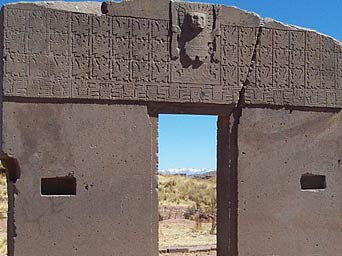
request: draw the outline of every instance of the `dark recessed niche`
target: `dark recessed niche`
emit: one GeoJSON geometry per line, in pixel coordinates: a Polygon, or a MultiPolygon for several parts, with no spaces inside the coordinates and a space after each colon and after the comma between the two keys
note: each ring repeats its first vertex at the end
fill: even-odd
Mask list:
{"type": "Polygon", "coordinates": [[[306,174],[302,175],[300,181],[302,191],[303,190],[319,190],[326,189],[326,177],[327,176],[323,175],[306,174]]]}
{"type": "Polygon", "coordinates": [[[72,196],[76,195],[76,178],[71,176],[66,176],[64,177],[44,178],[41,179],[41,195],[50,196],[72,196]]]}

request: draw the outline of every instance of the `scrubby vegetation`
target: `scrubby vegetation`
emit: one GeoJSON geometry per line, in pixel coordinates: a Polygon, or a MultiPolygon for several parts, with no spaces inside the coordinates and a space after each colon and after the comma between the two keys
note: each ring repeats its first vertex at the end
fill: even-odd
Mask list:
{"type": "Polygon", "coordinates": [[[159,205],[180,205],[184,206],[193,207],[196,209],[201,209],[207,212],[212,212],[216,210],[216,177],[213,177],[206,179],[176,175],[159,175],[159,205]]]}
{"type": "Polygon", "coordinates": [[[216,177],[205,178],[197,177],[192,177],[177,175],[159,175],[159,206],[161,210],[164,207],[184,209],[183,220],[162,219],[160,215],[159,232],[159,245],[162,247],[216,244],[216,209],[217,205],[216,194],[216,177]]]}

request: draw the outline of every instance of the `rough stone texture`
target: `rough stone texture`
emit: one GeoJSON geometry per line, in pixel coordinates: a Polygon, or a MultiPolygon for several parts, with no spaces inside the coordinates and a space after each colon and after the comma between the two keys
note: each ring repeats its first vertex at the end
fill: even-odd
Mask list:
{"type": "Polygon", "coordinates": [[[256,51],[255,60],[253,67],[248,77],[248,84],[246,87],[245,104],[282,105],[321,107],[342,107],[342,48],[340,43],[332,38],[318,33],[317,32],[282,24],[271,20],[265,20],[264,24],[261,29],[256,51]]]}
{"type": "Polygon", "coordinates": [[[243,109],[239,127],[238,193],[239,197],[238,224],[238,247],[239,255],[247,256],[276,255],[320,255],[335,256],[340,255],[342,248],[341,217],[342,207],[341,195],[342,191],[342,148],[341,144],[342,138],[341,124],[342,120],[342,112],[337,113],[327,112],[310,112],[262,109],[243,109]],[[324,191],[301,191],[300,182],[301,175],[306,173],[326,175],[327,187],[324,191]]]}
{"type": "MultiPolygon", "coordinates": [[[[253,14],[245,13],[234,8],[223,8],[223,12],[232,15],[232,23],[227,25],[223,23],[218,29],[222,32],[217,34],[215,51],[218,57],[218,62],[211,61],[196,68],[183,68],[179,60],[170,61],[170,20],[165,15],[163,19],[152,19],[112,16],[110,12],[102,16],[61,11],[36,6],[30,9],[32,5],[14,4],[5,7],[4,11],[5,33],[5,47],[4,96],[43,98],[70,98],[171,102],[196,102],[228,104],[237,102],[241,88],[247,76],[255,46],[258,27],[258,17],[253,14]]],[[[200,11],[202,7],[210,8],[210,5],[191,5],[183,3],[186,7],[196,6],[200,11]]],[[[139,17],[139,8],[129,8],[137,13],[133,16],[139,17]]],[[[224,23],[228,19],[221,18],[224,23]]]]}
{"type": "Polygon", "coordinates": [[[153,247],[157,238],[152,227],[157,221],[153,219],[155,208],[152,202],[156,200],[155,183],[151,182],[155,172],[155,166],[152,150],[152,124],[145,106],[115,105],[60,104],[4,103],[3,136],[4,142],[2,147],[3,151],[14,156],[20,162],[21,176],[15,185],[16,194],[14,202],[14,214],[16,233],[14,240],[15,251],[8,254],[17,256],[40,255],[58,256],[63,255],[76,255],[133,256],[142,255],[147,256],[158,255],[158,249],[153,247]],[[71,175],[77,178],[77,196],[48,197],[40,196],[40,181],[42,177],[52,177],[71,175]]]}
{"type": "Polygon", "coordinates": [[[157,159],[158,113],[218,114],[218,237],[217,256],[312,255],[337,255],[341,251],[342,237],[338,229],[341,224],[341,158],[341,113],[335,113],[342,105],[342,43],[313,31],[282,24],[233,7],[194,3],[145,0],[135,0],[118,3],[24,3],[6,5],[1,12],[0,42],[2,101],[2,150],[0,157],[9,167],[9,217],[8,236],[10,256],[100,255],[109,256],[154,256],[158,254],[157,159]],[[69,197],[43,197],[40,192],[40,178],[73,175],[77,180],[77,195],[69,197]],[[316,193],[299,191],[300,175],[309,172],[327,175],[328,189],[316,193]],[[271,110],[285,105],[288,110],[271,110]]]}

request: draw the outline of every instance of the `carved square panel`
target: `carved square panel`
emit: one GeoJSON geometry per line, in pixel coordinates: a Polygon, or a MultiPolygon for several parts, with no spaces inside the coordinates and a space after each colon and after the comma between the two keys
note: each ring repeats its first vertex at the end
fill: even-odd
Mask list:
{"type": "Polygon", "coordinates": [[[29,33],[28,36],[28,52],[34,54],[48,54],[49,50],[49,38],[47,33],[29,33]]]}
{"type": "Polygon", "coordinates": [[[23,77],[28,75],[27,72],[28,65],[28,61],[26,56],[22,54],[9,54],[6,56],[5,69],[5,73],[8,75],[15,76],[19,76],[23,77]]]}
{"type": "Polygon", "coordinates": [[[55,77],[61,77],[66,78],[70,76],[71,67],[70,58],[66,56],[51,56],[50,59],[49,64],[50,76],[55,77]]]}
{"type": "Polygon", "coordinates": [[[169,99],[170,97],[169,90],[170,86],[167,84],[160,84],[158,85],[157,100],[160,101],[165,101],[169,99]]]}
{"type": "Polygon", "coordinates": [[[221,84],[224,86],[232,86],[230,87],[238,86],[239,81],[238,80],[239,69],[237,65],[228,65],[226,66],[221,66],[221,84]]]}
{"type": "Polygon", "coordinates": [[[148,85],[147,88],[147,94],[146,92],[147,100],[153,101],[151,100],[157,100],[158,92],[158,86],[156,85],[148,85]]]}
{"type": "Polygon", "coordinates": [[[49,75],[49,59],[47,55],[33,55],[29,57],[30,62],[29,65],[30,75],[36,77],[48,77],[49,75]]]}
{"type": "Polygon", "coordinates": [[[95,36],[91,39],[93,40],[92,45],[92,55],[96,57],[110,58],[111,54],[111,42],[109,37],[98,35],[99,36],[95,36]]]}
{"type": "Polygon", "coordinates": [[[151,32],[150,23],[148,19],[133,19],[131,20],[132,24],[132,38],[146,39],[150,39],[151,37],[151,32]]]}
{"type": "Polygon", "coordinates": [[[273,86],[273,80],[272,71],[272,67],[257,67],[256,70],[256,75],[257,87],[260,88],[272,88],[273,86]]]}
{"type": "Polygon", "coordinates": [[[239,44],[239,39],[238,41],[239,35],[239,27],[233,26],[221,26],[222,35],[221,36],[221,44],[224,45],[238,46],[239,44]]]}
{"type": "Polygon", "coordinates": [[[306,31],[306,49],[309,51],[320,51],[322,50],[321,43],[321,35],[315,32],[308,31],[307,33],[306,31]]]}
{"type": "Polygon", "coordinates": [[[298,106],[303,105],[301,106],[305,105],[305,90],[301,89],[296,90],[296,88],[293,92],[293,96],[292,101],[294,105],[300,105],[298,106]]]}
{"type": "Polygon", "coordinates": [[[91,17],[87,14],[81,14],[73,13],[71,19],[71,29],[74,34],[86,36],[90,34],[90,22],[89,17],[91,17]]]}
{"type": "Polygon", "coordinates": [[[319,51],[307,51],[306,54],[306,68],[309,69],[320,70],[321,68],[321,52],[319,51]]]}
{"type": "Polygon", "coordinates": [[[187,102],[191,100],[190,87],[188,86],[180,86],[179,89],[179,99],[182,101],[187,101],[187,102]]]}
{"type": "Polygon", "coordinates": [[[70,35],[66,34],[50,34],[50,52],[54,55],[70,55],[70,44],[71,38],[70,40],[70,35]]]}
{"type": "Polygon", "coordinates": [[[47,13],[49,12],[43,11],[31,11],[29,14],[29,32],[46,33],[47,33],[47,13]]]}
{"type": "Polygon", "coordinates": [[[92,30],[93,34],[100,36],[102,36],[109,37],[109,36],[111,33],[111,17],[105,16],[93,16],[92,19],[92,30]]]}
{"type": "Polygon", "coordinates": [[[28,85],[27,96],[32,97],[51,97],[52,95],[52,84],[50,80],[51,79],[46,79],[43,78],[39,79],[35,79],[29,80],[28,85]]]}
{"type": "Polygon", "coordinates": [[[291,31],[290,34],[290,49],[296,51],[304,51],[305,49],[305,32],[303,31],[291,31]]]}
{"type": "Polygon", "coordinates": [[[273,62],[273,52],[271,47],[268,48],[264,47],[260,47],[257,49],[256,62],[257,66],[272,66],[273,62]]]}
{"type": "Polygon", "coordinates": [[[168,47],[169,42],[160,40],[152,40],[152,47],[151,51],[152,55],[152,60],[155,61],[159,62],[157,61],[169,62],[170,59],[168,47]]]}
{"type": "Polygon", "coordinates": [[[238,102],[239,98],[239,96],[241,88],[237,87],[233,88],[224,87],[223,89],[222,87],[222,101],[227,104],[234,103],[238,102]]]}
{"type": "Polygon", "coordinates": [[[163,62],[152,62],[152,81],[155,82],[161,82],[168,83],[169,81],[170,72],[169,69],[169,63],[163,62]]]}
{"type": "Polygon", "coordinates": [[[290,84],[291,88],[296,89],[304,89],[305,87],[305,72],[304,68],[299,69],[297,68],[290,70],[290,84]]]}
{"type": "Polygon", "coordinates": [[[29,21],[28,23],[29,18],[28,14],[26,11],[17,9],[7,9],[6,14],[6,23],[7,29],[8,31],[19,32],[27,32],[29,21]]]}
{"type": "Polygon", "coordinates": [[[239,53],[237,45],[224,45],[220,48],[222,48],[221,53],[221,61],[222,65],[237,65],[238,63],[238,53],[239,53]]]}
{"type": "Polygon", "coordinates": [[[322,58],[322,70],[331,71],[335,71],[335,52],[329,51],[324,51],[321,56],[322,58]]]}
{"type": "Polygon", "coordinates": [[[123,99],[123,85],[119,84],[113,84],[112,87],[112,99],[123,99]]]}
{"type": "Polygon", "coordinates": [[[282,48],[276,48],[278,49],[274,49],[273,54],[273,58],[274,66],[277,67],[283,68],[287,68],[289,67],[290,51],[289,53],[288,49],[282,48]]]}
{"type": "Polygon", "coordinates": [[[70,14],[66,12],[62,12],[52,11],[54,12],[50,12],[50,33],[56,33],[65,34],[69,34],[70,16],[70,14]]]}
{"type": "Polygon", "coordinates": [[[165,41],[167,42],[168,41],[169,31],[169,23],[166,21],[155,20],[151,20],[150,23],[151,23],[152,31],[152,38],[155,39],[165,41]]]}
{"type": "Polygon", "coordinates": [[[133,99],[134,97],[134,85],[132,84],[124,84],[123,87],[123,98],[128,99],[133,99]]]}
{"type": "Polygon", "coordinates": [[[132,60],[145,61],[151,60],[150,59],[150,45],[148,41],[144,39],[134,39],[136,40],[132,40],[131,44],[132,50],[132,60]]]}
{"type": "Polygon", "coordinates": [[[240,47],[239,50],[239,65],[240,67],[245,66],[249,66],[251,63],[253,55],[254,49],[254,47],[240,47]]]}
{"type": "Polygon", "coordinates": [[[139,82],[147,82],[151,80],[150,75],[151,73],[150,68],[151,70],[150,63],[149,63],[145,61],[132,61],[132,81],[139,82]]]}
{"type": "Polygon", "coordinates": [[[87,98],[88,96],[88,86],[86,81],[82,79],[76,79],[72,81],[71,85],[72,85],[71,89],[71,93],[73,98],[87,98]]]}
{"type": "Polygon", "coordinates": [[[113,60],[112,63],[112,76],[115,81],[121,81],[126,82],[130,81],[130,62],[125,60],[113,60]]]}
{"type": "Polygon", "coordinates": [[[90,52],[90,41],[88,36],[76,34],[72,36],[72,53],[74,56],[81,57],[81,56],[85,57],[89,56],[90,52]]]}
{"type": "Polygon", "coordinates": [[[326,92],[323,90],[306,90],[305,93],[305,105],[308,106],[314,106],[312,107],[319,106],[326,106],[327,102],[326,97],[326,92]]]}
{"type": "Polygon", "coordinates": [[[308,69],[310,70],[306,70],[306,89],[322,89],[321,78],[321,72],[320,70],[316,70],[308,69]]]}
{"type": "Polygon", "coordinates": [[[250,47],[254,48],[254,47],[256,43],[257,31],[255,28],[241,27],[239,29],[239,46],[242,47],[250,47]]]}
{"type": "Polygon", "coordinates": [[[337,90],[342,90],[342,72],[337,72],[336,75],[336,80],[335,85],[337,90]]]}
{"type": "Polygon", "coordinates": [[[131,27],[131,19],[122,17],[113,17],[112,22],[112,33],[118,38],[128,38],[130,37],[131,27]]]}
{"type": "Polygon", "coordinates": [[[335,51],[336,42],[334,41],[335,40],[329,37],[323,36],[321,37],[322,43],[322,50],[323,52],[327,52],[334,53],[335,51]]]}
{"type": "Polygon", "coordinates": [[[336,104],[337,102],[336,92],[334,91],[329,91],[327,92],[326,93],[326,106],[328,107],[332,107],[339,106],[336,104]]]}
{"type": "Polygon", "coordinates": [[[281,30],[275,29],[273,33],[273,45],[274,49],[289,49],[290,39],[290,31],[281,30]]]}
{"type": "Polygon", "coordinates": [[[26,33],[16,32],[7,32],[6,34],[5,32],[5,37],[4,41],[6,45],[5,46],[6,53],[19,53],[23,54],[27,52],[27,48],[26,44],[27,40],[27,35],[26,33]]]}
{"type": "Polygon", "coordinates": [[[100,82],[99,84],[100,88],[99,93],[101,99],[111,99],[112,97],[113,84],[110,82],[100,82]]]}
{"type": "Polygon", "coordinates": [[[93,79],[102,80],[108,80],[110,76],[110,59],[101,57],[103,58],[97,57],[99,58],[93,58],[92,61],[92,77],[93,79]]]}
{"type": "Polygon", "coordinates": [[[28,86],[28,82],[25,78],[25,80],[18,79],[18,81],[16,78],[13,82],[14,93],[13,96],[28,96],[28,91],[27,93],[28,86]]]}
{"type": "Polygon", "coordinates": [[[67,98],[71,97],[71,80],[67,79],[63,79],[59,80],[53,80],[52,87],[52,94],[54,97],[61,98],[67,98]]]}
{"type": "Polygon", "coordinates": [[[264,48],[272,48],[273,46],[273,29],[271,29],[263,28],[260,37],[260,46],[264,48]]]}
{"type": "Polygon", "coordinates": [[[294,50],[290,51],[290,68],[293,69],[301,69],[305,67],[305,51],[303,50],[294,50]]]}
{"type": "Polygon", "coordinates": [[[285,67],[285,68],[280,67],[276,67],[274,68],[273,69],[273,87],[275,88],[279,88],[284,89],[289,88],[289,78],[290,74],[289,69],[285,67]]]}
{"type": "Polygon", "coordinates": [[[335,72],[333,71],[328,71],[324,70],[323,72],[322,70],[322,88],[325,89],[336,89],[335,84],[335,72]]]}
{"type": "MultiPolygon", "coordinates": [[[[138,99],[139,100],[146,100],[147,98],[147,89],[145,85],[135,85],[134,90],[134,98],[138,99]]],[[[152,95],[154,95],[153,91],[151,94],[152,95]]],[[[155,98],[156,100],[156,97],[155,98]]]]}
{"type": "Polygon", "coordinates": [[[72,76],[76,78],[81,78],[88,79],[90,74],[90,59],[86,57],[74,57],[72,60],[72,76]]]}
{"type": "Polygon", "coordinates": [[[131,44],[129,39],[121,38],[115,38],[117,39],[113,40],[113,48],[114,58],[117,60],[130,60],[131,58],[131,44]]]}

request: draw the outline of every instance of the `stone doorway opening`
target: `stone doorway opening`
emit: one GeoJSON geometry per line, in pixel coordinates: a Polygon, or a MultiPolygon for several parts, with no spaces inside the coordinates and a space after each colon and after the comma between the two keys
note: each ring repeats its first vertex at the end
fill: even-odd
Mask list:
{"type": "Polygon", "coordinates": [[[204,252],[211,256],[217,255],[217,178],[216,172],[217,146],[217,115],[166,115],[160,114],[158,120],[158,179],[159,255],[186,255],[190,252],[194,255],[204,252]]]}

